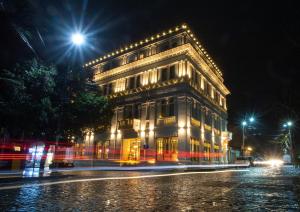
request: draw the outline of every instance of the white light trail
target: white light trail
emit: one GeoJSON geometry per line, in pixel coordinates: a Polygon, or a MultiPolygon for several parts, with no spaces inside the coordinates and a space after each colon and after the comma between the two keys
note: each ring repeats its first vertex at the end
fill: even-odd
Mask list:
{"type": "Polygon", "coordinates": [[[165,174],[149,175],[135,176],[115,177],[95,178],[76,179],[72,180],[66,180],[51,182],[40,183],[28,185],[22,185],[8,186],[0,187],[0,190],[8,190],[22,188],[27,188],[39,186],[47,186],[54,185],[71,183],[86,182],[98,181],[115,180],[124,180],[135,179],[154,178],[163,177],[176,176],[185,175],[204,174],[213,174],[217,173],[236,172],[247,172],[250,170],[246,169],[242,169],[240,170],[229,170],[211,171],[191,172],[171,173],[165,174]]]}

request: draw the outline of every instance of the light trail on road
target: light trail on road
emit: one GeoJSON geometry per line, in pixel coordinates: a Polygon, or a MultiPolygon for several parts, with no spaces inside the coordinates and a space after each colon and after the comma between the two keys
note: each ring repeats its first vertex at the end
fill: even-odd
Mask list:
{"type": "Polygon", "coordinates": [[[245,169],[241,170],[226,170],[212,171],[192,172],[171,173],[165,174],[147,175],[137,176],[117,177],[88,178],[82,179],[66,180],[51,182],[40,183],[27,185],[22,185],[8,186],[0,187],[0,190],[8,190],[22,188],[27,188],[38,186],[45,186],[63,184],[71,183],[84,182],[100,181],[111,180],[124,180],[135,179],[154,178],[162,177],[175,176],[185,175],[202,174],[213,174],[217,173],[234,172],[247,172],[250,170],[248,169],[245,169]]]}

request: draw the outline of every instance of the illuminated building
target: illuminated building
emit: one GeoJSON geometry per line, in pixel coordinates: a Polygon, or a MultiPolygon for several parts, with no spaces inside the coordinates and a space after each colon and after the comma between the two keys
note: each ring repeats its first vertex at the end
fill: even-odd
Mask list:
{"type": "Polygon", "coordinates": [[[104,95],[114,102],[115,106],[110,131],[99,135],[95,135],[94,141],[97,159],[114,159],[122,161],[174,162],[195,163],[227,163],[227,144],[230,139],[230,134],[227,130],[227,116],[226,95],[230,94],[223,82],[222,74],[190,29],[185,24],[152,36],[140,41],[123,47],[84,65],[86,69],[93,71],[95,82],[101,86],[104,95]]]}

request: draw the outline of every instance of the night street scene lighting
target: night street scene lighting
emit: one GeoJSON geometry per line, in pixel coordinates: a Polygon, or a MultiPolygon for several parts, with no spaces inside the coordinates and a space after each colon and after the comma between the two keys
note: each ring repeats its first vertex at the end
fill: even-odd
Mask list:
{"type": "Polygon", "coordinates": [[[83,43],[84,45],[85,40],[84,35],[80,33],[74,33],[73,35],[72,33],[71,39],[74,45],[81,46],[83,43]]]}
{"type": "Polygon", "coordinates": [[[0,179],[0,211],[9,211],[300,211],[300,135],[299,131],[300,97],[300,84],[296,75],[299,71],[300,17],[298,2],[289,0],[283,2],[271,1],[208,1],[115,1],[79,0],[75,1],[47,0],[0,0],[0,179]]]}

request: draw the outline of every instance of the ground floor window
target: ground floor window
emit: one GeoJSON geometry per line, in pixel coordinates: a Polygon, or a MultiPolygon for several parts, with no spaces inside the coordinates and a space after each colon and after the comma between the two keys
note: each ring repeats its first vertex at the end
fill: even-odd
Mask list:
{"type": "Polygon", "coordinates": [[[161,138],[157,138],[156,141],[156,152],[157,160],[164,161],[177,161],[178,159],[178,141],[177,137],[165,137],[161,138]]]}
{"type": "Polygon", "coordinates": [[[83,142],[82,144],[76,143],[75,145],[75,149],[74,154],[75,152],[75,157],[80,157],[85,155],[85,145],[83,142]]]}
{"type": "Polygon", "coordinates": [[[216,145],[214,147],[214,161],[220,161],[221,160],[219,152],[219,147],[220,146],[216,145]]]}
{"type": "Polygon", "coordinates": [[[122,160],[127,161],[139,161],[140,159],[140,149],[141,143],[139,138],[134,138],[130,139],[123,139],[122,148],[122,160]]]}
{"type": "Polygon", "coordinates": [[[108,159],[110,149],[109,148],[109,141],[103,141],[105,142],[101,142],[97,143],[95,151],[96,157],[98,159],[108,159]]]}
{"type": "Polygon", "coordinates": [[[190,141],[190,155],[191,161],[199,161],[200,155],[199,153],[200,149],[200,141],[193,138],[191,138],[190,141]]]}
{"type": "Polygon", "coordinates": [[[205,142],[204,149],[204,159],[203,157],[204,161],[209,161],[210,159],[210,144],[206,144],[205,142]]]}

